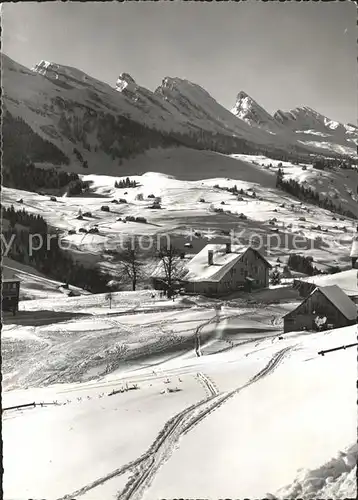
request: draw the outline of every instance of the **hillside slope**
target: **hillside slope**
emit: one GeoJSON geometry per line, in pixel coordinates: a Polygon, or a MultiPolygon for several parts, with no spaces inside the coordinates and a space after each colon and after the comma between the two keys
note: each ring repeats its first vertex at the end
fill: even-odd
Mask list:
{"type": "MultiPolygon", "coordinates": [[[[303,140],[292,127],[280,123],[261,109],[260,114],[270,121],[270,127],[264,127],[261,122],[240,115],[236,116],[213,99],[202,87],[183,79],[166,77],[154,92],[138,85],[129,74],[122,73],[112,87],[75,68],[42,61],[31,70],[19,64],[2,54],[3,100],[5,112],[9,113],[15,121],[19,118],[29,126],[35,134],[58,149],[65,157],[61,168],[86,172],[87,167],[98,173],[109,168],[120,167],[123,160],[132,158],[150,149],[183,146],[199,149],[211,150],[227,154],[274,154],[294,158],[324,151],[329,155],[334,151],[340,154],[354,154],[355,128],[346,129],[352,139],[350,150],[344,138],[332,148],[329,141],[336,141],[336,136],[317,144],[305,135],[303,140]]],[[[36,148],[41,147],[38,141],[30,141],[30,160],[35,161],[34,157],[39,156],[36,148]]]]}

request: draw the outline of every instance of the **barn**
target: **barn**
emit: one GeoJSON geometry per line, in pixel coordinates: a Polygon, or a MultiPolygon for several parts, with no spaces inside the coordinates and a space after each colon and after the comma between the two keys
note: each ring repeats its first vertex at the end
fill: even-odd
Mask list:
{"type": "Polygon", "coordinates": [[[230,245],[231,243],[224,244],[208,244],[190,261],[187,264],[188,271],[184,278],[186,292],[191,293],[214,296],[224,295],[240,289],[250,291],[254,289],[267,287],[269,283],[269,271],[272,266],[262,255],[259,251],[249,246],[230,245]]]}
{"type": "Polygon", "coordinates": [[[307,330],[317,330],[317,319],[321,318],[325,324],[331,328],[337,328],[356,324],[357,320],[357,307],[353,301],[346,295],[340,287],[336,285],[330,286],[318,286],[306,297],[300,305],[284,316],[284,332],[307,330]]]}
{"type": "Polygon", "coordinates": [[[1,303],[2,311],[12,311],[14,316],[18,310],[19,297],[20,285],[20,280],[16,279],[2,279],[2,292],[1,303]]]}

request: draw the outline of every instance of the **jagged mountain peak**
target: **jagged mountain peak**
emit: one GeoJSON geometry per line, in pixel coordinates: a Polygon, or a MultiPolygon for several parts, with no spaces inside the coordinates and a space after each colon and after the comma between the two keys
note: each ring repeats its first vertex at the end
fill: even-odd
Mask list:
{"type": "Polygon", "coordinates": [[[116,82],[116,90],[121,91],[122,91],[129,86],[134,86],[137,84],[136,83],[132,76],[127,73],[123,72],[119,76],[116,82]]]}
{"type": "Polygon", "coordinates": [[[170,77],[166,76],[162,81],[161,85],[155,90],[155,93],[158,93],[165,97],[166,97],[168,93],[172,92],[185,94],[194,92],[199,93],[211,98],[210,94],[201,86],[190,81],[189,80],[177,77],[170,77]]]}
{"type": "MultiPolygon", "coordinates": [[[[286,112],[279,110],[274,114],[274,119],[284,127],[291,130],[300,137],[299,141],[303,144],[317,144],[317,137],[321,137],[322,144],[329,144],[332,140],[337,144],[345,147],[349,142],[349,148],[358,143],[358,129],[331,119],[311,108],[307,106],[300,106],[286,112]]],[[[338,152],[343,152],[343,148],[339,147],[335,150],[338,152]]]]}
{"type": "Polygon", "coordinates": [[[321,122],[325,122],[329,124],[334,123],[338,124],[340,123],[333,120],[318,112],[312,108],[308,106],[299,106],[287,111],[278,110],[274,115],[274,119],[283,120],[287,119],[296,120],[302,117],[311,117],[321,122]]]}
{"type": "Polygon", "coordinates": [[[271,115],[250,96],[244,91],[240,91],[237,95],[235,106],[230,110],[234,115],[251,125],[255,125],[260,127],[272,129],[273,128],[277,128],[275,121],[271,115]]]}
{"type": "Polygon", "coordinates": [[[182,78],[176,77],[171,77],[167,76],[163,78],[161,85],[163,87],[171,87],[185,84],[186,85],[196,85],[194,84],[188,80],[182,78]]]}
{"type": "Polygon", "coordinates": [[[258,104],[250,95],[245,92],[245,91],[242,90],[237,94],[235,106],[232,110],[233,113],[235,109],[239,112],[242,110],[246,109],[251,106],[262,107],[258,105],[258,104]]]}
{"type": "Polygon", "coordinates": [[[76,88],[81,89],[87,89],[91,87],[95,89],[99,89],[102,91],[108,91],[110,86],[95,78],[76,68],[44,60],[43,59],[30,70],[34,73],[40,74],[60,86],[66,89],[76,88]]]}
{"type": "Polygon", "coordinates": [[[69,79],[83,80],[84,81],[89,78],[85,73],[78,69],[48,61],[42,60],[36,64],[31,70],[49,78],[59,79],[63,79],[63,77],[67,77],[69,79]]]}
{"type": "Polygon", "coordinates": [[[338,122],[327,117],[313,109],[307,106],[300,106],[286,112],[279,109],[274,115],[274,117],[279,123],[287,125],[291,123],[294,127],[302,125],[302,128],[312,127],[313,128],[318,126],[323,127],[328,130],[342,129],[346,127],[338,122]]]}
{"type": "Polygon", "coordinates": [[[245,91],[241,90],[237,95],[237,100],[240,99],[248,98],[252,100],[253,100],[245,91]]]}
{"type": "MultiPolygon", "coordinates": [[[[224,107],[199,85],[178,77],[165,77],[155,93],[138,85],[128,73],[120,73],[116,85],[109,85],[94,78],[75,68],[43,60],[31,70],[20,65],[3,55],[2,59],[4,98],[9,111],[29,122],[37,134],[53,142],[70,157],[75,143],[85,157],[87,149],[93,155],[93,147],[102,147],[101,121],[95,118],[99,111],[106,117],[112,116],[138,124],[143,124],[161,137],[155,144],[160,144],[165,136],[195,147],[214,148],[224,152],[234,152],[248,148],[263,148],[267,151],[314,152],[323,150],[355,155],[355,146],[358,136],[357,127],[340,125],[337,129],[333,121],[318,119],[311,108],[303,107],[293,110],[296,116],[288,117],[289,113],[279,112],[275,115],[287,118],[287,123],[281,124],[277,121],[243,90],[237,94],[236,115],[224,107]],[[82,128],[77,125],[83,121],[85,130],[88,125],[99,134],[91,144],[83,143],[82,128]],[[43,118],[40,122],[39,113],[43,118]]],[[[120,146],[116,143],[111,149],[104,143],[105,152],[112,158],[120,146]]],[[[114,126],[112,118],[108,118],[109,130],[114,126]]]]}
{"type": "Polygon", "coordinates": [[[35,65],[32,69],[32,71],[33,71],[40,74],[44,76],[55,76],[58,69],[59,69],[59,65],[49,61],[43,60],[36,64],[35,65]]]}

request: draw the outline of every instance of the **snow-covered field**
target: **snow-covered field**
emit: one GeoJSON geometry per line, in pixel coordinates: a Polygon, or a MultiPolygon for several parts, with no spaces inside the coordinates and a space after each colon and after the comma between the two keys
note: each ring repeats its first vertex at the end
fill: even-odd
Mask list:
{"type": "Polygon", "coordinates": [[[276,305],[261,307],[252,319],[253,308],[242,308],[239,304],[226,307],[218,314],[216,306],[208,301],[199,306],[192,300],[184,298],[173,301],[159,298],[158,294],[152,299],[152,292],[114,292],[110,309],[105,294],[82,296],[52,300],[37,300],[20,302],[20,311],[16,317],[6,319],[2,332],[3,370],[3,389],[12,389],[57,383],[86,381],[117,372],[121,374],[150,365],[155,365],[168,356],[174,359],[194,347],[194,332],[200,327],[204,353],[210,353],[230,347],[230,341],[237,343],[248,340],[245,332],[254,331],[257,338],[277,333],[283,309],[276,305]],[[57,314],[60,322],[53,323],[57,314]],[[218,334],[217,324],[220,320],[220,330],[218,334]]]}
{"type": "MultiPolygon", "coordinates": [[[[183,437],[180,447],[164,465],[143,497],[147,499],[175,497],[180,492],[181,497],[227,498],[234,497],[263,498],[284,488],[278,498],[287,498],[286,484],[294,483],[298,469],[317,469],[356,441],[356,392],[355,388],[356,368],[356,350],[340,351],[322,357],[317,354],[319,350],[356,341],[356,327],[331,333],[316,335],[303,339],[303,335],[293,335],[273,347],[264,342],[261,350],[252,352],[253,358],[263,363],[281,349],[289,348],[275,372],[244,389],[183,437]],[[181,481],[178,471],[186,477],[185,482],[181,481]]],[[[332,479],[336,479],[334,470],[329,469],[319,474],[299,473],[305,482],[288,489],[292,498],[319,498],[321,489],[332,479]]],[[[231,387],[244,385],[244,380],[232,377],[231,387]]],[[[246,363],[253,363],[249,361],[239,360],[244,373],[246,363]]],[[[355,464],[351,464],[340,471],[348,472],[355,464]]]]}
{"type": "MultiPolygon", "coordinates": [[[[99,264],[122,289],[130,286],[122,277],[123,271],[109,251],[121,248],[124,238],[139,237],[146,276],[138,280],[137,291],[95,295],[45,276],[27,265],[32,260],[24,255],[25,264],[11,260],[6,252],[2,262],[3,277],[21,281],[19,312],[2,314],[2,389],[3,491],[5,500],[44,498],[51,500],[156,500],[160,498],[264,498],[277,500],[356,498],[357,426],[356,386],[357,370],[357,325],[323,332],[283,332],[283,316],[302,301],[292,284],[295,276],[323,286],[337,284],[350,295],[358,295],[356,270],[351,269],[350,252],[358,221],[298,200],[275,186],[279,167],[286,180],[293,180],[358,218],[357,126],[338,123],[306,106],[269,114],[246,93],[240,92],[231,111],[221,106],[203,87],[182,78],[165,77],[154,92],[141,86],[124,72],[110,86],[70,66],[42,61],[31,70],[1,54],[6,135],[16,139],[8,157],[7,183],[12,184],[10,168],[16,168],[16,156],[49,160],[34,166],[76,173],[89,184],[89,191],[76,197],[63,194],[64,188],[47,195],[3,187],[1,205],[42,216],[77,263],[90,267],[99,264]],[[311,277],[289,272],[281,283],[253,293],[238,291],[222,299],[180,295],[170,300],[149,287],[149,277],[158,263],[156,251],[169,242],[189,260],[209,243],[228,243],[250,246],[261,250],[271,264],[283,268],[292,252],[312,257],[315,268],[329,272],[339,265],[341,272],[311,277]],[[316,170],[308,160],[321,156],[348,155],[356,168],[316,170]],[[175,145],[179,144],[229,151],[265,151],[279,157],[307,159],[307,164],[275,160],[263,155],[225,154],[175,145]],[[114,187],[128,176],[137,187],[114,187]],[[342,346],[346,348],[321,355],[320,351],[342,346]]],[[[29,235],[34,254],[38,243],[29,235]]]]}
{"type": "MultiPolygon", "coordinates": [[[[43,359],[71,360],[72,373],[78,375],[78,366],[72,359],[77,349],[95,365],[92,354],[99,351],[109,342],[112,346],[124,340],[134,352],[138,342],[148,346],[146,359],[137,359],[126,367],[88,382],[59,384],[41,388],[32,387],[29,370],[18,352],[11,353],[24,377],[18,389],[3,392],[3,407],[33,402],[58,403],[41,407],[4,411],[3,416],[4,465],[4,499],[27,498],[142,499],[185,497],[262,497],[269,492],[280,498],[299,498],[311,498],[322,491],[337,491],[338,486],[345,496],[355,496],[352,455],[342,455],[335,469],[323,466],[356,441],[356,352],[354,348],[319,356],[317,351],[356,342],[356,327],[314,334],[290,333],[280,340],[275,329],[249,333],[255,313],[243,309],[223,308],[218,322],[213,309],[196,307],[188,310],[121,316],[116,329],[109,325],[112,315],[97,316],[90,326],[85,319],[63,324],[69,334],[65,342],[60,341],[63,332],[53,327],[39,327],[30,332],[26,328],[5,326],[3,342],[12,337],[15,346],[47,340],[48,344],[30,357],[41,365],[43,359]],[[150,357],[152,339],[174,330],[190,339],[198,325],[206,325],[202,330],[203,342],[202,357],[196,358],[192,342],[182,350],[163,351],[157,358],[150,357]]],[[[61,301],[80,301],[90,297],[78,297],[61,301]]],[[[268,308],[267,319],[273,314],[268,308]]]]}
{"type": "MultiPolygon", "coordinates": [[[[356,342],[356,327],[313,334],[298,332],[282,335],[282,316],[298,304],[298,293],[285,284],[244,297],[239,292],[217,306],[218,300],[190,296],[167,301],[151,290],[113,293],[110,304],[105,294],[92,295],[70,286],[77,296],[69,298],[58,283],[25,266],[5,258],[3,269],[21,279],[21,299],[18,316],[5,316],[2,334],[3,408],[33,402],[45,405],[3,412],[4,469],[4,497],[9,500],[18,498],[132,500],[182,497],[195,498],[245,497],[312,498],[355,496],[354,467],[356,432],[356,348],[334,352],[322,357],[317,351],[356,342]],[[200,338],[200,358],[195,355],[196,338],[200,338]]],[[[182,148],[152,151],[133,160],[128,171],[135,172],[136,188],[114,188],[115,181],[123,178],[91,174],[82,178],[91,182],[91,194],[81,197],[63,196],[52,202],[50,197],[3,187],[2,204],[42,215],[51,226],[60,230],[63,238],[78,259],[90,256],[101,262],[104,251],[119,244],[123,235],[151,236],[154,248],[168,236],[180,248],[191,241],[190,255],[198,252],[209,242],[224,242],[232,231],[233,243],[264,247],[269,260],[275,265],[278,256],[283,264],[292,250],[314,257],[315,266],[350,266],[349,254],[356,222],[294,199],[274,187],[279,162],[265,157],[242,155],[228,156],[182,148]],[[122,222],[127,215],[146,217],[148,223],[122,222]],[[162,209],[151,209],[152,196],[160,198],[162,209]],[[236,187],[243,192],[236,195],[222,188],[236,187]],[[78,232],[95,228],[98,234],[78,232]],[[123,197],[128,203],[111,203],[123,197]],[[107,204],[109,213],[100,209],[107,204]]],[[[284,174],[339,199],[358,216],[354,172],[319,172],[283,161],[284,174]]],[[[336,275],[319,277],[320,284],[330,284],[330,278],[351,290],[355,272],[345,271],[336,275]]]]}
{"type": "MultiPolygon", "coordinates": [[[[213,242],[225,238],[231,233],[238,243],[251,244],[270,252],[273,258],[286,254],[291,250],[312,256],[316,263],[345,266],[349,265],[349,253],[356,222],[315,206],[304,204],[275,187],[276,174],[279,162],[262,156],[234,155],[230,157],[216,153],[178,148],[170,150],[154,150],[134,160],[133,170],[147,173],[129,177],[138,182],[137,188],[115,188],[114,183],[122,177],[89,175],[82,178],[91,182],[92,195],[77,197],[63,196],[52,202],[48,196],[3,187],[2,201],[5,206],[13,205],[18,210],[23,208],[29,212],[42,215],[50,225],[60,230],[64,248],[68,248],[75,253],[76,258],[85,259],[90,255],[100,262],[104,250],[120,247],[123,236],[142,235],[145,241],[142,245],[153,250],[171,238],[177,246],[184,249],[184,243],[192,242],[194,254],[202,249],[209,240],[213,242]],[[145,217],[148,223],[123,221],[126,216],[145,217]],[[236,187],[244,193],[237,196],[223,189],[217,189],[217,185],[223,188],[236,187]],[[161,199],[161,209],[151,209],[153,201],[150,194],[161,199]],[[95,228],[99,231],[96,235],[78,231],[88,231],[95,228]],[[123,197],[127,203],[111,203],[123,197]],[[101,211],[103,205],[109,206],[109,212],[101,211]],[[80,212],[84,214],[82,219],[77,218],[80,212]]],[[[339,172],[322,172],[283,162],[283,169],[287,178],[293,178],[340,202],[347,209],[358,215],[358,206],[355,188],[357,181],[357,172],[350,170],[339,172]]]]}

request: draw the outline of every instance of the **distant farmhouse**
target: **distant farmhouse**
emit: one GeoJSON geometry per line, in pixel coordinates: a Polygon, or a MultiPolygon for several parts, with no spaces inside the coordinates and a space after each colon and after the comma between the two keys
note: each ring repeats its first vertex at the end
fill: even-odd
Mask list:
{"type": "Polygon", "coordinates": [[[316,287],[303,301],[300,305],[284,316],[284,332],[307,330],[317,330],[317,318],[323,319],[328,328],[337,328],[356,324],[357,320],[357,307],[353,301],[344,293],[340,287],[336,285],[326,286],[316,287]]]}
{"type": "Polygon", "coordinates": [[[12,311],[14,316],[18,310],[19,296],[20,284],[20,280],[10,279],[6,279],[2,281],[2,290],[1,305],[2,311],[12,311]]]}
{"type": "Polygon", "coordinates": [[[19,299],[20,285],[20,280],[15,277],[12,272],[10,272],[6,269],[1,268],[1,276],[2,280],[1,293],[1,311],[11,311],[15,315],[18,310],[19,299]]]}
{"type": "Polygon", "coordinates": [[[185,288],[188,293],[196,293],[206,295],[223,295],[237,290],[244,289],[250,291],[255,288],[264,288],[268,286],[269,282],[269,271],[272,266],[259,252],[251,247],[233,246],[229,243],[221,245],[219,244],[208,244],[187,264],[188,272],[183,279],[186,281],[185,288]]]}
{"type": "MultiPolygon", "coordinates": [[[[269,271],[272,266],[259,252],[251,247],[233,246],[229,243],[224,244],[208,244],[196,255],[189,261],[182,261],[182,267],[180,270],[180,280],[186,293],[191,293],[212,296],[221,296],[239,290],[245,290],[250,291],[254,289],[267,287],[269,284],[269,271]]],[[[157,269],[152,275],[153,285],[158,287],[159,282],[164,280],[164,276],[160,276],[160,270],[157,269]]]]}

